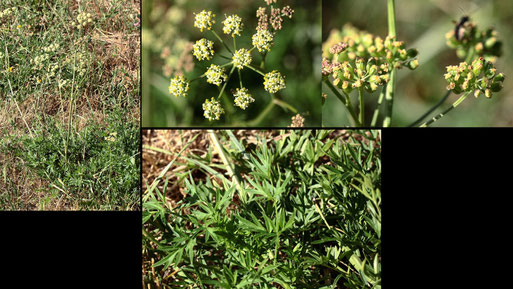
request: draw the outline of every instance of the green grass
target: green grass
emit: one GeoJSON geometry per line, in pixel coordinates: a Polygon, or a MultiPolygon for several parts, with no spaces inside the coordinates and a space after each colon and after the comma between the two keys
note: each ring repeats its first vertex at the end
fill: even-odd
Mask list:
{"type": "Polygon", "coordinates": [[[162,169],[159,177],[146,185],[147,189],[143,196],[143,271],[145,288],[381,288],[381,200],[380,185],[381,179],[380,140],[378,131],[353,131],[345,133],[324,130],[281,131],[267,139],[257,135],[255,141],[241,140],[236,131],[209,132],[210,144],[201,156],[189,152],[201,150],[187,148],[196,139],[185,140],[179,151],[172,153],[153,147],[145,147],[149,150],[172,154],[172,161],[162,169]],[[170,197],[177,184],[183,198],[170,197]],[[169,171],[173,171],[173,182],[169,177],[169,171]]]}
{"type": "Polygon", "coordinates": [[[138,209],[139,179],[140,164],[139,160],[139,27],[133,24],[138,23],[139,1],[82,1],[77,3],[68,1],[29,1],[5,0],[0,5],[0,12],[16,7],[7,15],[0,17],[0,157],[3,177],[0,181],[0,207],[7,209],[48,209],[129,210],[138,209]],[[91,20],[85,27],[77,28],[77,18],[83,11],[91,20]]]}

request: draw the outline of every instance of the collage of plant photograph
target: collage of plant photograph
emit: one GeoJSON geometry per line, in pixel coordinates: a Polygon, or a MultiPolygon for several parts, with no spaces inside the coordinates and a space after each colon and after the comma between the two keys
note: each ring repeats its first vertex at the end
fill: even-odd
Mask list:
{"type": "Polygon", "coordinates": [[[381,132],[377,130],[150,130],[143,131],[143,288],[381,288],[381,132]]]}
{"type": "Polygon", "coordinates": [[[489,0],[361,0],[355,1],[319,0],[0,0],[0,211],[35,211],[42,215],[49,211],[73,215],[129,215],[138,221],[131,225],[137,237],[125,240],[134,247],[125,253],[138,262],[134,271],[143,289],[172,289],[177,288],[382,289],[382,189],[393,190],[393,186],[384,185],[384,171],[399,175],[403,172],[392,169],[394,141],[416,148],[415,135],[429,134],[435,153],[451,146],[438,134],[441,130],[453,132],[460,128],[513,127],[512,41],[507,36],[513,34],[513,1],[489,0]]]}
{"type": "Polygon", "coordinates": [[[37,1],[1,0],[0,8],[0,210],[140,210],[140,68],[140,1],[71,1],[57,0],[37,1]]]}
{"type": "Polygon", "coordinates": [[[224,126],[253,127],[278,126],[285,127],[291,125],[293,121],[303,123],[307,126],[319,126],[321,121],[320,74],[318,64],[321,59],[321,0],[215,0],[211,1],[181,0],[149,0],[143,2],[143,21],[142,38],[143,44],[142,75],[143,79],[142,98],[142,123],[144,127],[224,126]]]}

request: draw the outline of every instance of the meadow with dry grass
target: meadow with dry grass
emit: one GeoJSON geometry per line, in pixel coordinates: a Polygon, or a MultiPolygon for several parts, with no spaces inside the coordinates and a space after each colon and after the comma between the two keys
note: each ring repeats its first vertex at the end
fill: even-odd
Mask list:
{"type": "Polygon", "coordinates": [[[139,120],[140,1],[95,0],[89,1],[67,1],[59,0],[37,1],[1,0],[0,5],[0,209],[11,210],[139,210],[140,190],[140,143],[139,120]]]}

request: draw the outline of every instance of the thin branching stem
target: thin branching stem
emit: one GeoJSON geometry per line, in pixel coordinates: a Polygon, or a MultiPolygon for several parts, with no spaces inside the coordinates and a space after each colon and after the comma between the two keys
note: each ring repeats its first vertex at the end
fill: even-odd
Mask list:
{"type": "MultiPolygon", "coordinates": [[[[396,76],[396,69],[392,67],[389,83],[388,81],[385,97],[386,102],[385,113],[385,117],[383,123],[383,127],[387,127],[391,125],[393,108],[393,102],[395,86],[396,76]]],[[[388,33],[390,37],[396,37],[396,29],[395,6],[395,0],[387,0],[388,22],[388,29],[389,29],[388,33]]]]}
{"type": "Polygon", "coordinates": [[[344,105],[349,112],[351,116],[353,121],[357,126],[361,126],[361,123],[360,123],[356,114],[350,102],[349,97],[350,96],[343,96],[332,83],[328,80],[323,80],[326,84],[339,99],[344,105]]]}
{"type": "Polygon", "coordinates": [[[467,92],[464,94],[458,99],[447,109],[441,113],[434,117],[430,120],[421,125],[420,127],[426,127],[435,122],[444,116],[453,109],[457,107],[460,103],[464,101],[466,97],[471,93],[469,92],[467,92]]]}
{"type": "Polygon", "coordinates": [[[242,185],[238,175],[234,172],[234,170],[232,166],[232,162],[229,161],[224,152],[224,149],[221,144],[220,144],[218,139],[214,130],[208,130],[209,135],[211,139],[213,145],[217,151],[222,160],[225,165],[229,175],[231,176],[236,185],[240,195],[242,201],[245,202],[246,200],[246,196],[245,191],[242,185]]]}

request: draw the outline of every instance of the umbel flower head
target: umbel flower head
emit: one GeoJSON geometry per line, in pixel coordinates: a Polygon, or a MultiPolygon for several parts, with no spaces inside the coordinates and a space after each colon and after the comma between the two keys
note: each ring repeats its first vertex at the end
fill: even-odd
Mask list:
{"type": "Polygon", "coordinates": [[[169,88],[169,93],[174,95],[177,97],[181,96],[186,97],[189,89],[189,83],[187,82],[186,81],[184,76],[180,75],[181,76],[176,76],[173,78],[171,80],[169,88]]]}
{"type": "Polygon", "coordinates": [[[244,48],[237,50],[234,54],[232,58],[233,59],[233,63],[238,69],[242,69],[243,67],[248,65],[251,63],[252,59],[250,54],[249,51],[244,48]]]}
{"type": "Polygon", "coordinates": [[[392,37],[386,37],[384,40],[364,31],[360,31],[350,25],[346,25],[341,32],[337,30],[333,30],[328,39],[323,45],[323,60],[321,64],[323,77],[333,77],[333,84],[348,93],[355,89],[363,88],[370,92],[377,90],[378,87],[384,85],[388,82],[390,73],[394,68],[400,69],[405,66],[411,69],[415,69],[418,65],[417,55],[418,53],[416,49],[406,49],[404,41],[398,41],[392,37]]]}
{"type": "Polygon", "coordinates": [[[239,107],[244,110],[248,107],[249,104],[255,101],[255,100],[249,93],[248,89],[244,88],[237,88],[235,93],[234,94],[235,99],[234,101],[235,105],[239,107]]]}
{"type": "Polygon", "coordinates": [[[203,38],[199,40],[193,45],[193,54],[199,61],[206,59],[206,60],[210,60],[214,54],[213,46],[213,42],[204,38],[203,38]]]}
{"type": "Polygon", "coordinates": [[[502,41],[498,40],[498,33],[494,28],[490,27],[483,31],[478,28],[476,24],[469,20],[467,21],[456,30],[454,28],[446,34],[447,45],[451,48],[455,49],[457,55],[460,59],[464,59],[470,51],[474,52],[488,61],[495,62],[496,58],[502,56],[502,41]]]}
{"type": "Polygon", "coordinates": [[[222,108],[220,103],[213,97],[210,100],[206,99],[202,106],[204,111],[204,117],[208,119],[210,121],[215,120],[219,120],[220,116],[224,113],[224,109],[222,108]]]}
{"type": "Polygon", "coordinates": [[[243,26],[242,19],[237,15],[229,15],[223,22],[224,26],[222,31],[226,34],[231,34],[233,38],[236,35],[241,36],[240,32],[242,32],[243,26]]]}
{"type": "Polygon", "coordinates": [[[259,52],[267,51],[271,51],[270,50],[272,44],[273,38],[273,34],[266,29],[257,29],[257,31],[252,37],[252,44],[257,48],[259,52]]]}
{"type": "Polygon", "coordinates": [[[473,92],[475,97],[478,97],[482,92],[487,98],[491,98],[492,92],[497,92],[501,90],[503,86],[504,76],[502,73],[497,73],[496,69],[491,62],[487,61],[482,56],[472,62],[471,66],[465,62],[461,62],[458,66],[447,66],[447,72],[444,76],[448,83],[447,89],[452,91],[457,94],[465,92],[473,92]]]}
{"type": "Polygon", "coordinates": [[[209,83],[214,84],[218,86],[224,81],[226,81],[227,77],[223,68],[222,69],[219,65],[211,64],[206,73],[207,81],[209,83]]]}
{"type": "Polygon", "coordinates": [[[200,29],[202,33],[204,29],[211,30],[213,24],[215,24],[215,14],[212,13],[212,11],[206,11],[204,10],[198,14],[195,14],[195,19],[194,26],[200,29]]]}
{"type": "Polygon", "coordinates": [[[273,71],[266,74],[265,73],[264,80],[264,89],[271,93],[274,93],[286,87],[284,78],[277,70],[273,70],[273,71]]]}

